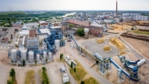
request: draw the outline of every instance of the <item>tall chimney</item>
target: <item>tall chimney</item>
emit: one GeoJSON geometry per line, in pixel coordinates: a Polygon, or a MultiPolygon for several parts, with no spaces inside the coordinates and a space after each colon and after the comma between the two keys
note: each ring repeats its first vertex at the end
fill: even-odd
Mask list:
{"type": "Polygon", "coordinates": [[[116,1],[116,15],[118,15],[118,1],[116,1]]]}

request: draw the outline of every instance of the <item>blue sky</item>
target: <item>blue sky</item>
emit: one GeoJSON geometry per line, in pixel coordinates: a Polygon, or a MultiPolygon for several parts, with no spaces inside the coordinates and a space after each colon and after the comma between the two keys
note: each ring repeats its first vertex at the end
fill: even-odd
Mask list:
{"type": "MultiPolygon", "coordinates": [[[[116,0],[0,0],[0,11],[5,11],[9,10],[9,5],[12,9],[13,10],[17,10],[15,11],[24,10],[115,10],[115,8],[116,0]]],[[[118,0],[119,8],[117,9],[122,10],[149,10],[149,0],[118,0]]]]}

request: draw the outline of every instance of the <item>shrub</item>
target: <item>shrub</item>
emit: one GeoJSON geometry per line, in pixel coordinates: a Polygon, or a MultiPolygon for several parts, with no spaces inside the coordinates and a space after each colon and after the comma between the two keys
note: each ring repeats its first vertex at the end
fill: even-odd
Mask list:
{"type": "Polygon", "coordinates": [[[60,60],[62,60],[63,56],[63,54],[60,54],[60,60]]]}
{"type": "Polygon", "coordinates": [[[46,68],[44,67],[41,68],[43,69],[41,70],[46,71],[46,68]]]}
{"type": "Polygon", "coordinates": [[[26,65],[26,61],[24,60],[22,62],[24,67],[26,65]]]}
{"type": "Polygon", "coordinates": [[[85,35],[84,28],[78,28],[77,33],[79,36],[84,36],[85,35]]]}
{"type": "Polygon", "coordinates": [[[73,62],[71,62],[71,68],[73,68],[73,62]]]}
{"type": "Polygon", "coordinates": [[[84,81],[80,81],[82,82],[79,84],[85,84],[84,81]]]}
{"type": "Polygon", "coordinates": [[[76,68],[74,68],[74,72],[76,72],[76,68]]]}

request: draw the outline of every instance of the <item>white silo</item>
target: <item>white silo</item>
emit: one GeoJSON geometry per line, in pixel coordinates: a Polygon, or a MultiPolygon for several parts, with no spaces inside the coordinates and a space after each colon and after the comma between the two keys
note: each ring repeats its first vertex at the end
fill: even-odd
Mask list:
{"type": "Polygon", "coordinates": [[[59,50],[60,44],[60,40],[55,40],[56,51],[57,50],[59,50]]]}
{"type": "Polygon", "coordinates": [[[46,62],[47,53],[45,50],[43,53],[43,58],[46,62]]]}
{"type": "Polygon", "coordinates": [[[85,38],[89,38],[89,34],[87,33],[89,33],[89,29],[87,28],[84,29],[85,34],[85,38]]]}
{"type": "Polygon", "coordinates": [[[29,59],[28,59],[30,63],[33,63],[34,61],[34,52],[33,51],[29,51],[28,54],[29,58],[28,56],[29,59]]]}
{"type": "Polygon", "coordinates": [[[11,61],[16,62],[17,60],[17,50],[16,49],[12,49],[11,52],[11,61]]]}
{"type": "Polygon", "coordinates": [[[48,53],[49,57],[49,60],[53,59],[52,58],[52,53],[50,52],[48,53]]]}
{"type": "Polygon", "coordinates": [[[28,52],[24,49],[22,49],[21,52],[21,61],[25,60],[26,62],[26,52],[28,52]]]}
{"type": "Polygon", "coordinates": [[[36,61],[39,62],[40,60],[40,55],[38,53],[36,56],[36,61]]]}

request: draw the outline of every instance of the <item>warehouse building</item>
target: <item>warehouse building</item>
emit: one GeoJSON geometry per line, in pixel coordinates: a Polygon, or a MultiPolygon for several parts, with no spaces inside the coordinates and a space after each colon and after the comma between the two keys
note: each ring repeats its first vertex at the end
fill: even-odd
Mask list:
{"type": "MultiPolygon", "coordinates": [[[[70,24],[68,23],[73,24],[75,24],[73,25],[77,28],[89,28],[89,34],[96,36],[99,36],[97,37],[102,36],[103,32],[103,27],[97,23],[95,22],[91,22],[93,23],[86,21],[72,20],[68,20],[67,23],[70,24]]],[[[62,30],[67,30],[67,28],[68,26],[62,28],[66,28],[62,30]]]]}

